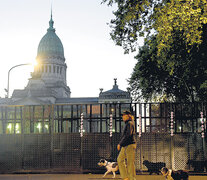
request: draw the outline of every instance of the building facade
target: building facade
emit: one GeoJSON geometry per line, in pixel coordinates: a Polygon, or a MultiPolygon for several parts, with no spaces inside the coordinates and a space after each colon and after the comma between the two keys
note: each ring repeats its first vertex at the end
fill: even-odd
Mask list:
{"type": "Polygon", "coordinates": [[[70,104],[87,104],[115,102],[123,102],[127,103],[131,102],[130,93],[119,89],[117,83],[117,79],[114,79],[114,85],[112,89],[103,93],[102,89],[98,97],[89,97],[75,98],[71,97],[71,92],[69,87],[67,84],[67,65],[65,61],[64,50],[63,44],[60,39],[57,35],[53,26],[54,22],[51,13],[51,17],[49,23],[49,27],[46,33],[42,38],[39,43],[36,60],[38,65],[34,68],[34,72],[31,73],[31,77],[27,85],[24,89],[20,90],[14,90],[11,98],[0,98],[0,104],[5,105],[31,105],[70,104]]]}

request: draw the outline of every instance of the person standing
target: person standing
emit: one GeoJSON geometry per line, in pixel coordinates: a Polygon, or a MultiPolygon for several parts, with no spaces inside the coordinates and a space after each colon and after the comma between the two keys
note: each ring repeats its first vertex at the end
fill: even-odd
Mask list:
{"type": "Polygon", "coordinates": [[[123,114],[122,118],[125,123],[125,126],[119,143],[117,146],[117,150],[120,151],[117,160],[118,164],[120,173],[123,180],[136,180],[135,161],[135,156],[136,144],[135,133],[134,118],[131,113],[130,111],[124,111],[123,114]],[[125,164],[125,158],[127,162],[125,164]]]}

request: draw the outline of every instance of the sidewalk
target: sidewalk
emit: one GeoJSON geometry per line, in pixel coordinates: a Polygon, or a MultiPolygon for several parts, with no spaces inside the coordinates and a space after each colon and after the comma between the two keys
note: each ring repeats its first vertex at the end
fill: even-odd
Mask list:
{"type": "MultiPolygon", "coordinates": [[[[107,175],[106,179],[101,177],[104,175],[100,174],[1,174],[0,176],[0,180],[111,180],[115,178],[112,178],[112,174],[107,175]]],[[[137,175],[136,178],[138,180],[165,180],[165,178],[163,176],[159,175],[137,175]]],[[[189,180],[206,180],[207,178],[207,176],[190,176],[189,180]]],[[[115,179],[116,180],[121,180],[120,175],[117,175],[115,179]]]]}

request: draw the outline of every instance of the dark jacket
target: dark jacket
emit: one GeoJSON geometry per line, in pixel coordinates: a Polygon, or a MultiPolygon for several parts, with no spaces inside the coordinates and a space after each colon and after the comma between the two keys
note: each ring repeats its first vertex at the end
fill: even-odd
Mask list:
{"type": "Polygon", "coordinates": [[[135,136],[135,128],[134,123],[130,120],[129,120],[125,122],[125,125],[123,133],[121,137],[120,143],[119,141],[120,146],[124,147],[130,145],[130,144],[134,144],[136,143],[135,136]]]}

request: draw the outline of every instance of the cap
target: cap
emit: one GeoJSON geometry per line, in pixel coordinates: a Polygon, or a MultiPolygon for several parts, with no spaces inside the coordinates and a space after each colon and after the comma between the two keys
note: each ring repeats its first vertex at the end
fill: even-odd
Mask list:
{"type": "Polygon", "coordinates": [[[128,114],[126,115],[131,114],[131,112],[127,110],[126,110],[124,111],[123,111],[122,115],[126,114],[128,114]]]}

